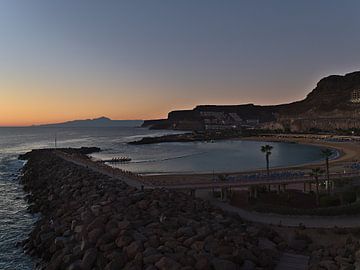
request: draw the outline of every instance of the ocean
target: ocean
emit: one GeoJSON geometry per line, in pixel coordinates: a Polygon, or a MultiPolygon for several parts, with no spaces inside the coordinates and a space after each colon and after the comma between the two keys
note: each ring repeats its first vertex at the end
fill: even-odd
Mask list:
{"type": "MultiPolygon", "coordinates": [[[[97,159],[110,159],[114,157],[126,156],[132,159],[130,163],[118,165],[120,168],[144,174],[150,174],[154,175],[168,173],[233,172],[261,168],[265,167],[264,155],[260,151],[260,147],[265,142],[231,140],[208,143],[203,142],[185,143],[169,143],[146,145],[128,145],[127,142],[140,139],[145,136],[158,136],[177,132],[167,131],[154,131],[143,128],[132,127],[84,128],[26,127],[28,128],[0,128],[0,265],[0,269],[20,269],[25,270],[33,268],[33,261],[15,244],[25,239],[36,219],[27,212],[27,205],[24,199],[25,195],[18,180],[19,174],[24,162],[17,159],[18,155],[36,148],[55,147],[55,136],[57,140],[57,147],[99,146],[103,151],[92,156],[97,159]]],[[[319,147],[287,143],[268,143],[274,146],[270,160],[272,166],[284,166],[302,164],[320,160],[321,156],[319,147]]]]}

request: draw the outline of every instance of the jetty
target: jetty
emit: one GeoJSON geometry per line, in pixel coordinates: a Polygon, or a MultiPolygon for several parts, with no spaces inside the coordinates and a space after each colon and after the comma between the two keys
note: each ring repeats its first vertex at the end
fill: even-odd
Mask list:
{"type": "Polygon", "coordinates": [[[123,163],[130,162],[132,159],[128,157],[114,157],[114,158],[103,160],[100,162],[107,163],[123,163]]]}
{"type": "Polygon", "coordinates": [[[40,259],[37,269],[158,269],[162,270],[173,269],[238,269],[245,265],[266,269],[274,268],[281,255],[281,244],[284,240],[271,228],[246,222],[237,215],[233,215],[213,206],[207,201],[193,197],[185,192],[159,188],[138,188],[128,185],[126,181],[137,186],[143,184],[123,174],[120,181],[120,171],[113,177],[111,168],[106,173],[105,165],[101,166],[85,156],[75,152],[67,153],[60,150],[34,151],[26,156],[28,161],[24,167],[21,181],[28,195],[29,209],[32,213],[41,213],[30,236],[23,243],[24,250],[30,255],[40,259]],[[260,246],[258,238],[265,235],[267,242],[273,243],[271,250],[260,246]]]}
{"type": "MultiPolygon", "coordinates": [[[[162,187],[149,183],[145,177],[92,161],[89,157],[73,149],[65,151],[57,149],[31,151],[24,156],[28,161],[24,167],[21,181],[28,195],[29,209],[32,213],[41,213],[30,236],[22,243],[24,250],[30,255],[40,259],[36,269],[107,269],[220,269],[285,269],[291,265],[299,265],[299,269],[319,269],[316,267],[326,265],[334,269],[360,262],[355,256],[360,244],[360,240],[346,239],[347,254],[342,253],[344,242],[337,242],[335,251],[336,261],[327,259],[327,248],[314,246],[296,230],[289,228],[293,235],[291,240],[279,233],[277,227],[282,225],[264,225],[257,222],[250,222],[251,218],[245,218],[235,209],[228,209],[228,204],[195,197],[195,189],[206,190],[204,186],[178,186],[162,187]]],[[[221,187],[240,183],[210,183],[206,188],[221,187]]],[[[250,186],[264,184],[263,182],[241,184],[250,186]]],[[[304,178],[289,181],[308,180],[304,178]]],[[[300,221],[299,225],[304,226],[300,221]]]]}

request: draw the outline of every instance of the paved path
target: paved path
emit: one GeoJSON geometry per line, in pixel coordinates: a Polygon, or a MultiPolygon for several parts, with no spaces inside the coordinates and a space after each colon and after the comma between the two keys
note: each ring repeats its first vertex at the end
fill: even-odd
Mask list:
{"type": "MultiPolygon", "coordinates": [[[[223,181],[210,182],[194,183],[183,182],[182,184],[176,183],[175,185],[174,183],[165,185],[164,187],[170,189],[182,189],[191,188],[199,190],[202,189],[229,187],[235,188],[238,187],[245,187],[267,185],[297,184],[300,183],[310,183],[314,182],[314,178],[309,176],[302,176],[300,177],[296,177],[281,179],[265,179],[254,179],[252,180],[242,179],[223,181]]],[[[334,173],[330,174],[330,178],[332,181],[336,181],[356,178],[360,178],[360,171],[355,173],[334,173]]],[[[326,181],[326,176],[321,176],[318,181],[326,181]]]]}
{"type": "Polygon", "coordinates": [[[106,175],[113,178],[118,179],[124,182],[130,186],[135,187],[139,189],[144,188],[153,188],[153,186],[147,185],[142,182],[141,181],[134,178],[130,177],[118,170],[106,165],[100,164],[95,163],[95,162],[80,158],[73,157],[65,153],[57,151],[56,155],[65,160],[99,173],[106,175]]]}
{"type": "Polygon", "coordinates": [[[285,215],[266,213],[261,213],[257,212],[249,211],[236,207],[232,206],[227,203],[219,201],[219,200],[212,197],[209,192],[203,191],[202,192],[198,191],[196,194],[197,197],[210,201],[213,205],[218,207],[226,211],[236,213],[242,218],[249,221],[266,224],[279,225],[291,227],[297,227],[301,224],[308,228],[329,228],[340,227],[347,228],[360,227],[360,215],[348,216],[301,216],[285,215]]]}
{"type": "Polygon", "coordinates": [[[308,269],[309,257],[307,256],[295,254],[287,253],[283,253],[281,257],[279,262],[275,268],[275,270],[306,270],[308,269]]]}
{"type": "MultiPolygon", "coordinates": [[[[302,224],[310,228],[333,228],[334,226],[348,228],[355,227],[360,227],[360,216],[337,216],[329,217],[307,216],[291,216],[276,214],[270,214],[247,211],[230,205],[211,197],[207,190],[197,190],[196,195],[201,198],[208,200],[214,205],[226,211],[237,213],[241,217],[246,220],[266,224],[280,225],[292,227],[296,227],[302,224]]],[[[90,161],[69,156],[59,151],[57,155],[62,158],[77,165],[90,169],[94,171],[123,181],[129,185],[140,189],[141,187],[148,188],[157,188],[147,184],[135,178],[130,177],[109,166],[102,166],[90,161]]]]}

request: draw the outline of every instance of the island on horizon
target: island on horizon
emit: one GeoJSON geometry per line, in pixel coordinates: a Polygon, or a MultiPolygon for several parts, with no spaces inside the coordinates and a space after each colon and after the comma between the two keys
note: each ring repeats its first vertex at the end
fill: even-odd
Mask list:
{"type": "Polygon", "coordinates": [[[101,117],[92,119],[76,120],[68,121],[59,123],[55,123],[38,125],[32,125],[32,127],[138,127],[142,125],[144,121],[142,120],[113,120],[107,117],[103,116],[101,117]]]}

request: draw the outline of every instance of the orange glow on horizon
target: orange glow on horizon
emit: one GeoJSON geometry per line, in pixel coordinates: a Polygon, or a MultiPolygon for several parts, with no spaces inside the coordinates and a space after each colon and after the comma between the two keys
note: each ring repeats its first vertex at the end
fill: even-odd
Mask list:
{"type": "MultiPolygon", "coordinates": [[[[0,84],[0,126],[27,126],[43,124],[59,123],[68,121],[98,118],[103,116],[108,117],[114,120],[138,120],[160,118],[166,117],[168,112],[171,108],[165,105],[159,106],[154,98],[141,99],[134,97],[134,90],[129,87],[124,91],[115,91],[111,95],[99,92],[100,87],[93,86],[93,89],[89,87],[85,90],[75,89],[75,86],[72,87],[66,86],[51,87],[47,84],[30,84],[26,86],[22,85],[6,84],[3,80],[0,84]],[[52,89],[51,91],[46,89],[52,89]]],[[[161,104],[167,104],[166,101],[161,104]]]]}
{"type": "Polygon", "coordinates": [[[197,105],[211,104],[220,105],[231,105],[251,103],[264,104],[279,104],[281,100],[264,95],[258,98],[251,97],[241,98],[241,93],[234,90],[228,94],[220,97],[218,88],[205,85],[172,85],[171,82],[162,81],[161,86],[137,82],[137,84],[122,82],[121,87],[117,83],[111,84],[74,82],[55,85],[45,78],[40,81],[30,78],[23,80],[16,78],[8,78],[0,82],[0,126],[27,126],[43,124],[58,123],[75,120],[91,119],[104,116],[116,120],[141,120],[166,118],[168,113],[173,110],[193,109],[197,105]]]}

